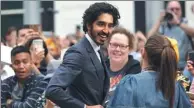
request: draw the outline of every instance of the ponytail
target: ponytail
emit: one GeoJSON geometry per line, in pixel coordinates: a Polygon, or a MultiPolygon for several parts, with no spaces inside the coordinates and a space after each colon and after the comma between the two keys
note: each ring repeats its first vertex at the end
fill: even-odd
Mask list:
{"type": "Polygon", "coordinates": [[[161,59],[159,71],[159,74],[157,82],[157,88],[159,91],[160,89],[163,94],[164,98],[167,98],[165,99],[169,100],[169,108],[173,108],[174,100],[175,87],[175,83],[177,67],[177,59],[176,55],[177,56],[174,50],[171,46],[165,46],[163,49],[162,53],[161,54],[161,59]]]}
{"type": "Polygon", "coordinates": [[[152,36],[148,39],[146,44],[145,45],[145,49],[147,53],[148,59],[148,63],[151,67],[152,65],[156,71],[157,73],[158,71],[158,75],[156,83],[156,89],[159,91],[161,91],[165,99],[167,99],[169,103],[169,108],[173,108],[175,91],[175,84],[177,72],[177,64],[179,60],[179,54],[177,41],[174,39],[158,35],[153,35],[155,36],[152,36]]]}

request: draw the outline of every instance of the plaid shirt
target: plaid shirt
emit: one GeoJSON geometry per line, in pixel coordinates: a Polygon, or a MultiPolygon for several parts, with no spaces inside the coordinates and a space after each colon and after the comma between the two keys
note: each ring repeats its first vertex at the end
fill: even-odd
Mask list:
{"type": "MultiPolygon", "coordinates": [[[[21,100],[19,101],[13,100],[10,106],[12,108],[36,108],[39,106],[37,106],[40,100],[39,100],[45,90],[47,86],[48,82],[44,80],[44,77],[40,75],[35,75],[33,74],[25,81],[23,95],[21,100]]],[[[12,92],[18,81],[16,80],[18,80],[16,76],[12,76],[4,80],[3,81],[1,85],[1,106],[2,108],[6,108],[6,102],[8,99],[12,99],[12,92]]]]}

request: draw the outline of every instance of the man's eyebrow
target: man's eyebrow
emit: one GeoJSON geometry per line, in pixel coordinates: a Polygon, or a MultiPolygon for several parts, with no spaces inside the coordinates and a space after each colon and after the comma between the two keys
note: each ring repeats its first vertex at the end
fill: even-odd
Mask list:
{"type": "Polygon", "coordinates": [[[103,21],[100,20],[96,22],[99,23],[103,23],[112,24],[114,23],[110,23],[103,21]]]}
{"type": "Polygon", "coordinates": [[[99,23],[105,23],[107,22],[101,21],[96,21],[99,23]]]}

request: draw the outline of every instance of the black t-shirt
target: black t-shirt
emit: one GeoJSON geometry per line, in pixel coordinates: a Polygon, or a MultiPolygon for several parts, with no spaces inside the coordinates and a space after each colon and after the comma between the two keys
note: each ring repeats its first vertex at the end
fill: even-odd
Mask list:
{"type": "Polygon", "coordinates": [[[110,97],[113,95],[116,88],[120,81],[123,77],[124,75],[125,77],[126,73],[124,70],[127,70],[124,68],[127,68],[127,63],[121,70],[114,72],[109,68],[107,69],[110,77],[110,84],[109,91],[107,96],[106,101],[109,101],[110,97]]]}
{"type": "Polygon", "coordinates": [[[137,74],[141,72],[141,68],[140,64],[136,59],[135,61],[131,55],[128,56],[128,61],[122,69],[118,71],[114,72],[110,69],[110,62],[108,58],[105,63],[106,63],[107,70],[109,74],[110,80],[110,84],[109,91],[106,98],[105,104],[106,106],[108,102],[116,89],[116,88],[120,81],[125,75],[130,74],[137,74]]]}

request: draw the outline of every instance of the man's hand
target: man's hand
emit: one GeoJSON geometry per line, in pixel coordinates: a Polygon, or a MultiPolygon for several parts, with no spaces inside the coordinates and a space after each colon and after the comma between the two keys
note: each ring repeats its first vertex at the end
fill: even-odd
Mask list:
{"type": "Polygon", "coordinates": [[[190,100],[192,107],[194,107],[194,100],[190,100]]]}
{"type": "Polygon", "coordinates": [[[173,19],[168,22],[171,24],[176,25],[180,24],[180,20],[174,12],[168,12],[171,13],[173,15],[173,19]]]}
{"type": "Polygon", "coordinates": [[[6,103],[7,108],[11,108],[10,104],[12,103],[12,99],[8,99],[6,103]]]}
{"type": "Polygon", "coordinates": [[[34,64],[38,67],[39,67],[41,61],[45,58],[44,53],[45,53],[44,50],[40,51],[33,50],[31,56],[34,64]]]}
{"type": "Polygon", "coordinates": [[[86,108],[104,108],[104,107],[100,105],[88,106],[86,104],[86,108]]]}
{"type": "Polygon", "coordinates": [[[163,22],[164,20],[165,14],[166,16],[166,11],[162,11],[161,13],[160,11],[160,17],[159,18],[160,22],[163,22]]]}
{"type": "Polygon", "coordinates": [[[29,40],[32,38],[36,37],[40,37],[40,34],[38,32],[30,31],[30,32],[25,34],[25,40],[21,41],[23,42],[18,43],[18,45],[25,45],[28,41],[29,40]]]}

